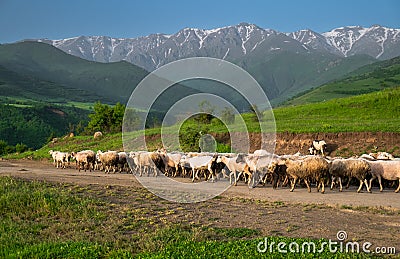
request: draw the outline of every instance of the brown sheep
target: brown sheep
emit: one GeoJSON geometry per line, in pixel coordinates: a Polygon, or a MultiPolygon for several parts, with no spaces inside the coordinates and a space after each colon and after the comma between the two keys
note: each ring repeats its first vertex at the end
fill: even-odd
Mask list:
{"type": "Polygon", "coordinates": [[[349,181],[347,186],[347,188],[352,178],[356,178],[360,181],[360,185],[357,191],[358,194],[361,190],[364,183],[365,183],[368,192],[371,192],[369,185],[368,187],[367,179],[371,174],[371,167],[366,161],[358,159],[351,158],[349,159],[336,159],[332,161],[329,171],[333,178],[338,177],[340,186],[340,191],[342,191],[341,177],[345,177],[345,176],[349,177],[349,181]]]}
{"type": "Polygon", "coordinates": [[[324,158],[315,156],[311,156],[304,159],[295,160],[287,159],[285,163],[287,167],[286,171],[288,175],[292,180],[291,193],[295,188],[295,186],[298,179],[303,179],[307,186],[308,192],[312,192],[309,184],[310,180],[315,180],[317,183],[317,189],[319,192],[320,186],[322,186],[321,193],[325,193],[324,182],[325,178],[327,178],[329,171],[329,164],[324,158]]]}

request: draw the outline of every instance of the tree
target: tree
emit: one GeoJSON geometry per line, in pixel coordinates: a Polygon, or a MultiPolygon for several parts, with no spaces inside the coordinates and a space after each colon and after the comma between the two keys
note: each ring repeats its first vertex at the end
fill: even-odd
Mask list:
{"type": "Polygon", "coordinates": [[[233,109],[228,107],[225,107],[224,110],[221,111],[221,118],[224,123],[229,124],[233,124],[235,121],[235,115],[233,109]]]}
{"type": "Polygon", "coordinates": [[[28,150],[28,149],[27,145],[21,143],[18,143],[17,145],[16,143],[15,150],[17,153],[22,153],[28,150]]]}
{"type": "Polygon", "coordinates": [[[125,106],[118,102],[113,108],[106,104],[103,104],[99,101],[95,103],[93,109],[93,113],[89,114],[90,120],[86,129],[87,132],[92,132],[99,131],[111,133],[120,132],[122,128],[122,125],[125,112],[125,106]]]}
{"type": "Polygon", "coordinates": [[[210,124],[212,119],[215,117],[212,114],[214,113],[215,107],[212,106],[209,101],[205,100],[204,100],[199,103],[199,108],[200,114],[198,114],[195,118],[199,123],[206,124],[210,124]]]}

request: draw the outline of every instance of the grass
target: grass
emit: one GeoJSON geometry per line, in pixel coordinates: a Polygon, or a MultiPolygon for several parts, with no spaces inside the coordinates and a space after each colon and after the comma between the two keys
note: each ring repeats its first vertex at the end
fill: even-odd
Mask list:
{"type": "Polygon", "coordinates": [[[398,101],[400,97],[400,87],[376,92],[352,97],[336,99],[324,102],[279,108],[274,109],[275,118],[278,132],[283,132],[285,131],[297,133],[318,132],[376,132],[380,131],[387,132],[400,132],[400,102],[398,101]]]}
{"type": "MultiPolygon", "coordinates": [[[[259,230],[246,228],[219,228],[185,223],[184,218],[171,222],[175,215],[171,211],[185,213],[179,205],[171,204],[153,196],[149,200],[149,194],[143,189],[138,190],[133,188],[127,191],[127,196],[120,190],[111,186],[81,186],[69,184],[52,184],[34,181],[30,182],[8,177],[0,177],[0,258],[7,258],[172,258],[233,258],[273,257],[280,258],[288,256],[292,258],[300,257],[308,258],[332,256],[326,248],[320,253],[286,254],[278,253],[276,246],[273,252],[258,253],[257,245],[265,240],[259,230]]],[[[321,239],[316,240],[304,238],[268,237],[268,242],[302,243],[312,241],[318,245],[327,240],[321,239]]],[[[336,258],[368,258],[367,254],[357,254],[335,253],[336,258]]]]}
{"type": "Polygon", "coordinates": [[[347,97],[379,91],[388,88],[396,87],[400,85],[400,58],[398,57],[389,60],[378,62],[363,67],[351,73],[347,78],[340,80],[336,80],[330,83],[321,86],[315,89],[308,90],[307,92],[300,93],[298,97],[295,97],[285,103],[287,104],[296,105],[308,103],[313,103],[320,102],[332,99],[347,97]]]}
{"type": "MultiPolygon", "coordinates": [[[[352,97],[336,99],[319,103],[277,108],[274,111],[277,132],[306,133],[331,132],[331,133],[346,132],[400,132],[400,87],[399,87],[376,92],[352,97]]],[[[6,157],[15,159],[29,157],[36,159],[45,158],[49,158],[48,151],[52,149],[62,151],[77,151],[86,149],[101,150],[123,150],[122,133],[117,134],[105,135],[101,140],[94,140],[92,136],[77,136],[73,138],[61,139],[56,143],[49,143],[36,151],[32,151],[21,154],[13,154],[6,157]]],[[[161,132],[161,128],[153,128],[151,129],[146,129],[147,148],[153,150],[161,146],[160,138],[158,137],[161,132]]],[[[258,123],[254,121],[251,114],[242,114],[249,132],[260,132],[260,127],[258,123]]],[[[227,133],[227,129],[225,125],[214,120],[208,127],[208,132],[215,133],[227,133]]],[[[180,131],[177,125],[172,126],[163,128],[163,134],[170,134],[180,131]]],[[[271,121],[262,121],[261,127],[267,127],[267,131],[271,130],[271,121]]],[[[143,134],[143,130],[130,133],[132,139],[143,134]]],[[[233,127],[233,131],[244,131],[241,127],[233,127]]]]}

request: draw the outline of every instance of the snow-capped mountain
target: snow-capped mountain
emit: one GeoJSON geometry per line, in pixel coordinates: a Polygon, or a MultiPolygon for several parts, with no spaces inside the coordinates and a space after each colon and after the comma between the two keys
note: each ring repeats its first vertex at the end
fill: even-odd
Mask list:
{"type": "Polygon", "coordinates": [[[375,25],[369,28],[365,28],[358,26],[351,26],[339,28],[320,34],[311,30],[305,30],[289,33],[283,33],[270,29],[263,29],[254,24],[242,23],[237,25],[209,30],[190,28],[183,29],[173,35],[157,34],[136,38],[114,38],[103,36],[83,36],[66,39],[56,40],[43,39],[38,41],[53,45],[67,53],[89,60],[100,62],[114,62],[124,60],[151,71],[165,64],[182,58],[198,56],[205,56],[219,58],[233,61],[242,59],[254,52],[266,56],[283,51],[290,51],[298,53],[324,52],[344,57],[360,54],[366,54],[381,60],[395,57],[400,55],[400,29],[393,29],[375,25]]]}
{"type": "Polygon", "coordinates": [[[387,28],[377,25],[375,25],[369,28],[365,28],[358,26],[349,26],[335,29],[329,32],[323,33],[323,36],[326,38],[328,43],[340,51],[345,56],[360,54],[367,54],[378,59],[389,59],[400,55],[400,29],[395,29],[387,28]]]}

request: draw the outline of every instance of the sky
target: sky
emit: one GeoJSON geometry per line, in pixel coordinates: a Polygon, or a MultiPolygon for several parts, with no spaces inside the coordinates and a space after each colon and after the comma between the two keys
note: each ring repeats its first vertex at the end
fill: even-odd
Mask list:
{"type": "Polygon", "coordinates": [[[351,25],[359,25],[365,27],[369,27],[376,24],[392,28],[400,28],[400,0],[336,0],[332,1],[318,0],[289,1],[281,0],[267,1],[237,1],[215,0],[187,1],[115,0],[111,1],[95,0],[0,0],[0,43],[9,43],[25,39],[41,38],[56,39],[68,38],[82,35],[89,36],[99,35],[120,38],[134,38],[155,33],[173,34],[186,27],[205,29],[209,29],[238,24],[242,22],[252,23],[264,28],[273,29],[282,32],[291,32],[303,29],[310,29],[321,33],[340,27],[351,25]]]}

